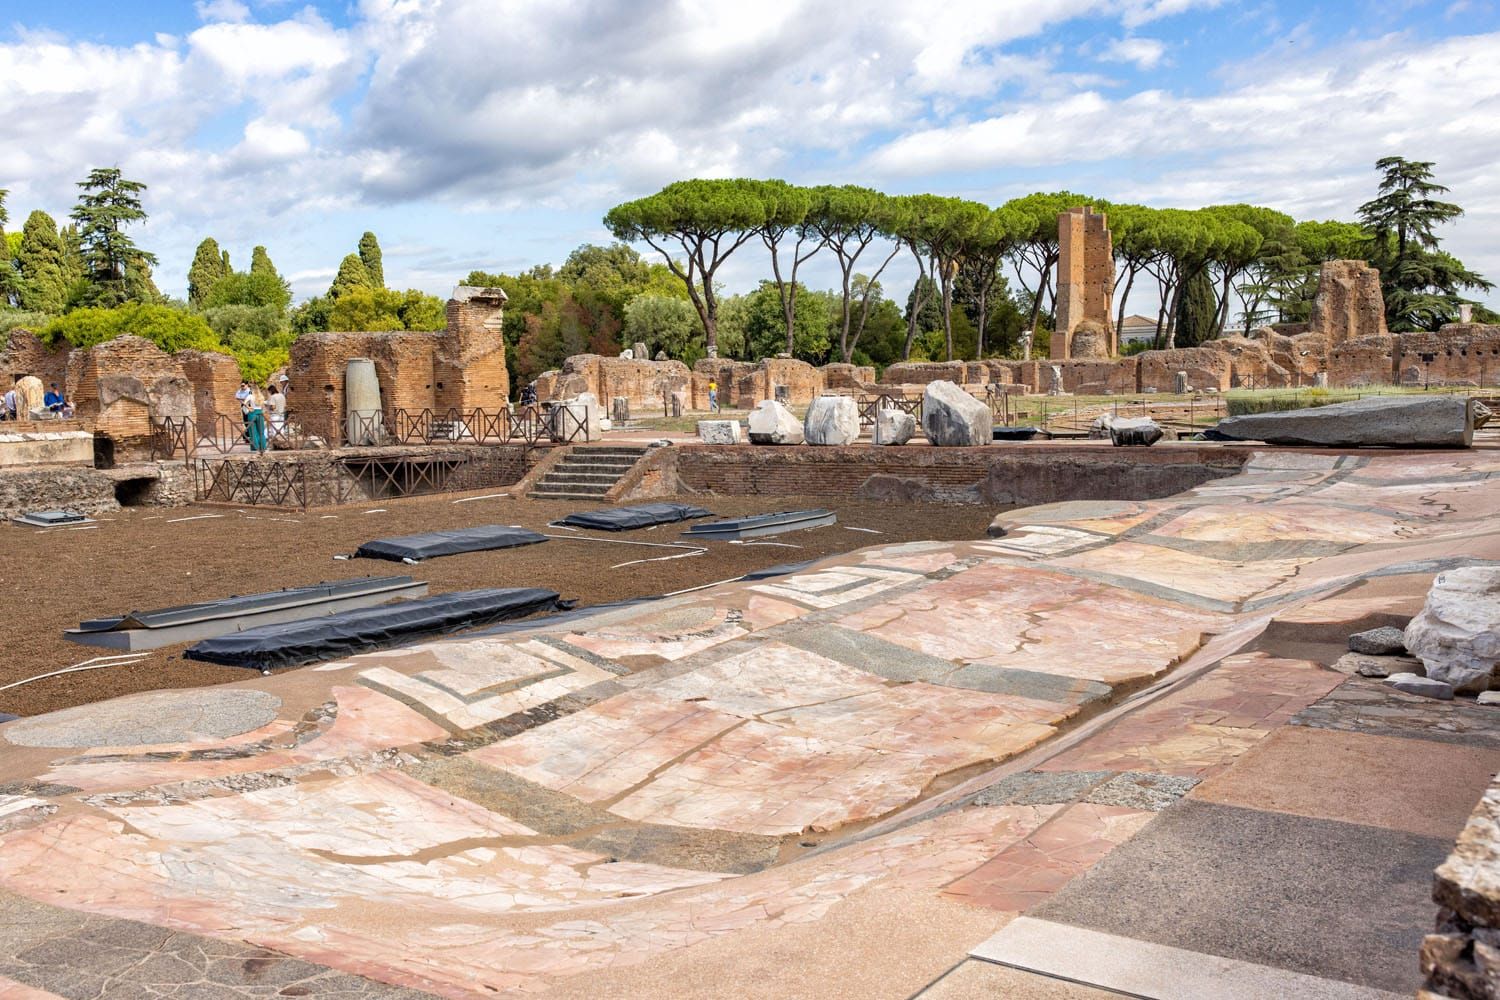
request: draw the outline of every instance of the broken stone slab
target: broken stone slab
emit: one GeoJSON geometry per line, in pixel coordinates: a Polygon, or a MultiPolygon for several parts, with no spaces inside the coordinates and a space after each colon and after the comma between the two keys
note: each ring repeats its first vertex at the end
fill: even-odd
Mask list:
{"type": "Polygon", "coordinates": [[[600,422],[604,416],[602,407],[597,397],[592,392],[583,392],[569,402],[584,407],[586,421],[587,439],[591,441],[597,441],[601,437],[602,429],[600,422]]]}
{"type": "Polygon", "coordinates": [[[929,383],[924,390],[922,425],[930,443],[937,446],[987,446],[992,440],[992,416],[988,406],[963,390],[953,382],[940,380],[929,383]]]}
{"type": "Polygon", "coordinates": [[[1138,418],[1114,418],[1108,425],[1109,438],[1114,446],[1150,446],[1163,438],[1164,432],[1160,425],[1148,416],[1138,418]]]}
{"type": "Polygon", "coordinates": [[[787,407],[774,400],[763,400],[748,416],[748,434],[750,443],[760,445],[795,445],[804,443],[803,425],[787,407]]]}
{"type": "Polygon", "coordinates": [[[1443,571],[1435,577],[1423,608],[1408,624],[1403,635],[1405,648],[1425,664],[1428,676],[1452,684],[1459,692],[1474,693],[1489,690],[1500,658],[1500,566],[1471,566],[1443,571]]]}
{"type": "Polygon", "coordinates": [[[1397,690],[1407,693],[1443,700],[1452,700],[1455,692],[1452,685],[1442,681],[1407,672],[1389,675],[1385,682],[1397,690]]]}
{"type": "Polygon", "coordinates": [[[873,440],[876,445],[904,445],[915,435],[916,419],[912,414],[895,408],[877,409],[873,434],[873,440]]]}
{"type": "Polygon", "coordinates": [[[1500,705],[1500,691],[1485,691],[1478,695],[1476,700],[1479,705],[1500,705]]]}
{"type": "Polygon", "coordinates": [[[674,390],[670,396],[670,408],[672,417],[682,417],[688,408],[688,396],[686,390],[674,390]]]}
{"type": "Polygon", "coordinates": [[[860,431],[858,407],[854,399],[846,396],[825,395],[816,397],[809,406],[803,425],[805,442],[812,445],[827,446],[837,446],[853,444],[857,441],[860,431]]]}
{"type": "Polygon", "coordinates": [[[611,404],[611,418],[615,423],[623,425],[629,421],[629,397],[612,397],[611,404]]]}
{"type": "Polygon", "coordinates": [[[707,420],[697,422],[697,432],[702,443],[717,445],[732,445],[741,443],[739,422],[734,420],[707,420]]]}
{"type": "Polygon", "coordinates": [[[648,360],[651,356],[645,343],[637,341],[633,345],[631,349],[632,355],[635,360],[648,360]]]}
{"type": "Polygon", "coordinates": [[[1261,441],[1269,444],[1338,447],[1471,447],[1474,429],[1489,419],[1489,410],[1478,402],[1460,396],[1444,395],[1440,396],[1373,396],[1354,401],[1296,410],[1236,416],[1222,419],[1208,435],[1218,440],[1261,441]]]}
{"type": "Polygon", "coordinates": [[[1425,675],[1425,669],[1419,660],[1405,656],[1376,655],[1354,652],[1344,654],[1330,666],[1332,670],[1347,674],[1355,674],[1369,678],[1382,679],[1393,674],[1407,672],[1421,676],[1425,675]]]}
{"type": "Polygon", "coordinates": [[[1348,639],[1348,647],[1352,652],[1380,656],[1400,655],[1406,652],[1403,630],[1392,626],[1382,626],[1350,635],[1348,639]]]}

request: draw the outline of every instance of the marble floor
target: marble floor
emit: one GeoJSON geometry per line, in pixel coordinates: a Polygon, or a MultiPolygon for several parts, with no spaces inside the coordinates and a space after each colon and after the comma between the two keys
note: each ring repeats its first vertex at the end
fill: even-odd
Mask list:
{"type": "Polygon", "coordinates": [[[1373,614],[1410,615],[1437,571],[1500,558],[1500,453],[1335,455],[1265,451],[1235,476],[1162,501],[1070,503],[1004,513],[1000,538],[875,546],[793,572],[526,629],[426,642],[222,687],[138,695],[0,727],[0,998],[110,996],[1043,996],[1171,995],[1174,963],[1202,961],[1188,981],[1227,997],[1274,982],[1333,996],[1410,995],[1420,982],[1416,946],[1430,922],[1429,877],[1500,762],[1500,709],[1418,699],[1328,668],[1353,623],[1373,614]],[[1046,969],[1033,956],[1108,939],[1133,960],[1046,969]]]}

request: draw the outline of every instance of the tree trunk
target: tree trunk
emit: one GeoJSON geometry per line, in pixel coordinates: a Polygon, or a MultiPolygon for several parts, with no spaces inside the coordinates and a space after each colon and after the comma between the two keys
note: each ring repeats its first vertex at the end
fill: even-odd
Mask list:
{"type": "Polygon", "coordinates": [[[1136,272],[1134,268],[1128,268],[1124,292],[1119,298],[1115,328],[1115,339],[1118,344],[1122,329],[1125,316],[1126,306],[1136,272]]]}
{"type": "Polygon", "coordinates": [[[1190,279],[1186,278],[1179,278],[1172,291],[1171,301],[1167,314],[1166,340],[1165,347],[1169,350],[1175,349],[1175,342],[1177,311],[1181,294],[1190,279]]]}
{"type": "Polygon", "coordinates": [[[1229,303],[1230,287],[1234,272],[1226,269],[1222,285],[1216,325],[1217,337],[1222,337],[1226,331],[1229,303]]]}

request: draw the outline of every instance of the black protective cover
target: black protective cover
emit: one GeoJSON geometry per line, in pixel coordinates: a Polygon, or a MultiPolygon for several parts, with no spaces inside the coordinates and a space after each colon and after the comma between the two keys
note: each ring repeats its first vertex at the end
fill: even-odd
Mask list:
{"type": "Polygon", "coordinates": [[[137,628],[159,628],[274,609],[313,600],[332,599],[409,585],[415,582],[411,576],[367,577],[344,581],[324,582],[310,586],[248,595],[235,595],[215,601],[190,604],[146,611],[132,611],[124,615],[87,620],[80,623],[80,631],[106,631],[137,628]]]}
{"type": "Polygon", "coordinates": [[[570,514],[556,523],[574,527],[600,530],[619,531],[636,529],[697,518],[712,516],[712,512],[701,507],[671,502],[662,502],[623,507],[603,508],[570,514]]]}
{"type": "Polygon", "coordinates": [[[393,538],[375,540],[362,544],[355,553],[356,557],[419,561],[429,558],[469,552],[509,548],[547,541],[546,536],[526,529],[503,525],[483,525],[470,528],[443,530],[393,538]]]}
{"type": "Polygon", "coordinates": [[[535,588],[494,588],[458,592],[292,622],[262,626],[202,641],[185,651],[186,658],[228,665],[264,669],[335,659],[366,650],[394,645],[414,638],[511,619],[566,606],[556,592],[535,588]]]}

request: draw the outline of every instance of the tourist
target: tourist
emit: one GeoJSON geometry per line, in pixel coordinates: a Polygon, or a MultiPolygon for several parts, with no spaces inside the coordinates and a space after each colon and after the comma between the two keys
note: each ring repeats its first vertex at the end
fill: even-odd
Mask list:
{"type": "Polygon", "coordinates": [[[719,406],[717,396],[717,385],[716,381],[711,380],[708,385],[709,403],[709,409],[714,412],[719,412],[719,406]]]}
{"type": "Polygon", "coordinates": [[[55,414],[60,414],[67,406],[65,398],[59,390],[58,383],[50,383],[49,391],[44,395],[44,405],[47,410],[55,414]]]}
{"type": "Polygon", "coordinates": [[[267,451],[266,426],[262,400],[258,391],[249,387],[247,382],[246,387],[247,395],[241,399],[241,406],[245,424],[245,432],[253,452],[261,453],[267,451]]]}
{"type": "Polygon", "coordinates": [[[18,420],[17,411],[18,397],[14,386],[6,391],[0,404],[0,420],[18,420]]]}
{"type": "Polygon", "coordinates": [[[265,401],[265,411],[269,428],[269,435],[273,440],[281,434],[285,425],[286,403],[286,397],[278,384],[274,383],[267,386],[267,397],[265,401]]]}
{"type": "Polygon", "coordinates": [[[531,407],[536,405],[537,401],[537,394],[534,381],[524,386],[520,393],[519,402],[522,407],[531,407]]]}

